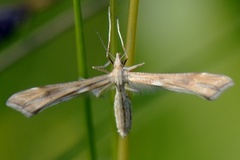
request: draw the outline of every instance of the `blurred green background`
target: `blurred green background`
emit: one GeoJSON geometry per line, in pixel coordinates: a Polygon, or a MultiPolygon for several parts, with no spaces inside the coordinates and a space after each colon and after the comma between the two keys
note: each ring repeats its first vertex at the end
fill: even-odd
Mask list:
{"type": "MultiPolygon", "coordinates": [[[[216,101],[207,101],[196,96],[176,93],[163,90],[134,95],[132,99],[133,115],[133,125],[129,137],[129,153],[130,159],[138,160],[153,159],[176,160],[240,160],[240,111],[239,98],[240,92],[239,88],[240,48],[240,1],[232,0],[227,1],[219,0],[215,1],[201,0],[153,0],[151,1],[140,1],[138,21],[137,39],[135,63],[145,62],[144,66],[136,70],[138,71],[162,73],[187,72],[208,72],[228,75],[234,80],[235,85],[222,94],[216,101]]],[[[82,96],[50,108],[36,116],[29,119],[5,105],[6,100],[15,92],[32,87],[78,80],[75,37],[73,18],[73,2],[68,0],[37,1],[1,0],[0,5],[4,7],[26,5],[28,13],[24,19],[9,36],[0,41],[0,134],[0,159],[18,160],[67,159],[86,159],[86,143],[84,109],[81,101],[82,96]]],[[[96,33],[97,29],[106,43],[108,26],[107,15],[108,1],[90,0],[84,0],[83,5],[84,25],[88,67],[90,77],[103,74],[90,68],[95,65],[101,65],[106,64],[105,51],[96,33]]],[[[89,95],[91,98],[97,156],[98,160],[112,159],[114,147],[115,123],[113,119],[113,106],[110,99],[112,94],[107,94],[100,98],[89,95]]],[[[128,0],[122,0],[117,2],[117,14],[119,18],[123,37],[125,38],[128,10],[128,0]]]]}

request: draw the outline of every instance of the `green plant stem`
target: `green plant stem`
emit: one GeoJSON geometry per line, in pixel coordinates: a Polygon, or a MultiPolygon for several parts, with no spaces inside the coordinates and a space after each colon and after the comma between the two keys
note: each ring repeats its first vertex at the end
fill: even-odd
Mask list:
{"type": "Polygon", "coordinates": [[[130,66],[134,64],[134,60],[135,50],[136,40],[137,24],[138,8],[139,4],[139,0],[130,0],[129,9],[128,21],[127,32],[126,47],[128,50],[128,58],[127,65],[130,66]]]}
{"type": "Polygon", "coordinates": [[[128,145],[129,147],[128,143],[129,135],[127,135],[127,136],[123,138],[120,136],[119,135],[118,142],[118,151],[117,160],[128,160],[129,158],[128,159],[129,153],[129,149],[128,145]]]}
{"type": "MultiPolygon", "coordinates": [[[[116,26],[116,18],[115,20],[116,14],[116,0],[109,0],[110,11],[111,21],[111,30],[110,37],[111,35],[110,49],[110,53],[111,53],[115,54],[117,51],[117,45],[116,41],[117,37],[116,26]]],[[[113,130],[112,128],[114,135],[113,133],[112,146],[112,158],[113,160],[117,160],[117,144],[118,138],[117,140],[118,135],[116,131],[116,126],[114,114],[112,114],[112,125],[113,130]]],[[[114,95],[113,91],[112,93],[111,104],[113,104],[114,95]]]]}
{"type": "Polygon", "coordinates": [[[116,44],[117,40],[116,42],[117,38],[116,25],[116,0],[111,0],[109,1],[110,5],[110,9],[111,23],[111,37],[110,48],[110,52],[114,54],[117,52],[117,42],[116,44]]]}
{"type": "MultiPolygon", "coordinates": [[[[85,51],[84,43],[83,28],[81,10],[81,4],[80,0],[73,0],[75,17],[75,22],[76,42],[77,55],[78,65],[78,72],[79,78],[82,77],[88,77],[87,70],[86,52],[85,51]]],[[[94,134],[92,122],[91,107],[91,103],[90,98],[86,97],[85,97],[83,101],[84,101],[85,112],[86,124],[86,136],[87,138],[89,143],[88,148],[87,150],[89,155],[89,159],[94,160],[96,159],[96,155],[94,143],[94,134]]]]}
{"type": "MultiPolygon", "coordinates": [[[[126,45],[127,53],[128,57],[127,66],[129,66],[133,65],[134,61],[135,47],[136,39],[137,21],[138,9],[138,5],[139,1],[137,0],[130,0],[129,8],[128,23],[127,34],[126,45]]],[[[120,160],[127,160],[129,156],[129,149],[128,145],[129,139],[129,134],[127,137],[123,138],[119,136],[118,141],[118,152],[117,159],[120,160]]]]}

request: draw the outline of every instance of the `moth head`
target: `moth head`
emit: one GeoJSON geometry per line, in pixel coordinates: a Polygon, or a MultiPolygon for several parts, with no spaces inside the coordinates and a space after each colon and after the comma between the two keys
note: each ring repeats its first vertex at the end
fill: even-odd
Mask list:
{"type": "Polygon", "coordinates": [[[120,68],[124,67],[127,61],[127,58],[123,59],[124,58],[124,54],[123,56],[120,56],[120,53],[116,53],[116,57],[114,63],[113,62],[114,67],[117,67],[115,68],[122,67],[120,68]]]}

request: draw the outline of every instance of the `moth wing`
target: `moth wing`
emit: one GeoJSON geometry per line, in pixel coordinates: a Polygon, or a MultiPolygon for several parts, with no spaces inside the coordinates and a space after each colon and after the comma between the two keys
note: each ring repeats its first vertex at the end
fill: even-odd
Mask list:
{"type": "Polygon", "coordinates": [[[47,85],[42,87],[37,87],[18,92],[11,96],[8,100],[6,104],[10,107],[18,111],[22,112],[25,116],[29,117],[36,114],[44,109],[53,105],[70,99],[82,93],[101,87],[109,84],[110,82],[108,78],[108,75],[102,75],[104,76],[100,76],[88,79],[78,81],[62,83],[58,84],[51,85],[47,85]]]}
{"type": "Polygon", "coordinates": [[[231,78],[224,75],[205,73],[191,73],[169,74],[161,74],[147,73],[133,72],[129,72],[128,75],[128,79],[130,83],[142,84],[145,85],[158,86],[166,89],[169,90],[197,95],[207,99],[210,100],[216,99],[224,90],[233,85],[233,82],[231,78]]]}

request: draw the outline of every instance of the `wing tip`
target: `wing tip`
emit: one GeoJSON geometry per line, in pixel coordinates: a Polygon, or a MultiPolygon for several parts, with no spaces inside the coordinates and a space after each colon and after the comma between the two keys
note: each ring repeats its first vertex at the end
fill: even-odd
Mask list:
{"type": "Polygon", "coordinates": [[[29,118],[32,116],[34,115],[30,112],[26,110],[20,105],[17,104],[10,101],[10,98],[6,103],[7,106],[15,110],[20,112],[25,116],[29,118]]]}
{"type": "Polygon", "coordinates": [[[227,77],[229,81],[226,83],[224,83],[226,84],[222,86],[214,95],[210,97],[205,97],[209,100],[214,100],[220,96],[225,90],[234,85],[234,84],[233,80],[229,77],[226,76],[226,79],[227,77]]]}

